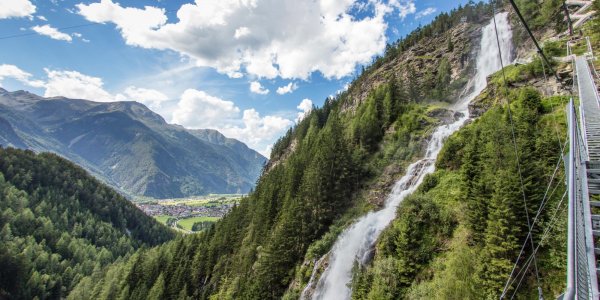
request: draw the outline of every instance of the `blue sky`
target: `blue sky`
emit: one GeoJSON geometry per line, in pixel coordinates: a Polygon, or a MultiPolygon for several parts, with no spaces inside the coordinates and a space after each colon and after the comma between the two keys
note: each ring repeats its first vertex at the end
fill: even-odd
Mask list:
{"type": "Polygon", "coordinates": [[[45,96],[62,96],[100,101],[134,100],[145,104],[164,117],[166,121],[190,128],[213,128],[242,141],[267,156],[271,144],[303,115],[313,105],[320,106],[327,97],[335,94],[351,81],[355,71],[383,52],[386,43],[394,41],[410,32],[420,24],[427,24],[440,12],[447,11],[468,1],[420,0],[324,0],[306,1],[284,0],[126,0],[73,1],[69,0],[0,0],[0,86],[8,90],[24,89],[45,96]]]}

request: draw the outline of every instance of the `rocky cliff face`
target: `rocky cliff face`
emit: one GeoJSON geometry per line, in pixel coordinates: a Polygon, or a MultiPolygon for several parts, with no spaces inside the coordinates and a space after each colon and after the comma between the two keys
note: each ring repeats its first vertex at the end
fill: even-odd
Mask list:
{"type": "MultiPolygon", "coordinates": [[[[429,76],[437,77],[439,63],[445,59],[449,62],[451,73],[451,91],[442,100],[450,102],[457,98],[468,80],[469,76],[474,70],[473,52],[477,50],[472,46],[478,44],[481,33],[479,24],[464,22],[452,28],[445,34],[432,37],[427,37],[417,44],[375,70],[360,80],[355,81],[349,88],[350,100],[346,104],[345,110],[352,110],[365,100],[369,92],[388,81],[391,77],[395,77],[399,80],[408,83],[415,79],[415,85],[420,85],[425,78],[429,76]]],[[[415,101],[424,102],[431,100],[422,94],[421,99],[414,99],[415,101]]]]}

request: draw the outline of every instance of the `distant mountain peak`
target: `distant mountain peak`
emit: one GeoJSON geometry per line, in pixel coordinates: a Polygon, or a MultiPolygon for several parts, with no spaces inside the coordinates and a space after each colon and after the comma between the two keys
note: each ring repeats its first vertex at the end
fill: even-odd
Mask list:
{"type": "Polygon", "coordinates": [[[133,101],[101,102],[60,97],[44,98],[26,91],[6,92],[0,94],[0,118],[4,120],[0,134],[0,145],[31,149],[40,152],[45,151],[57,153],[81,165],[106,182],[130,194],[162,198],[184,197],[212,193],[246,193],[252,189],[267,159],[238,140],[228,138],[215,130],[189,130],[180,126],[169,124],[160,116],[141,103],[133,101]]]}

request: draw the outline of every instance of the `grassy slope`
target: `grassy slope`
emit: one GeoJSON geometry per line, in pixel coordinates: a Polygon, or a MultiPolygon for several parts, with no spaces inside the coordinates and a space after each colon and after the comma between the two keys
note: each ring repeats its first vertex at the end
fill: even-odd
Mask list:
{"type": "Polygon", "coordinates": [[[190,231],[192,230],[192,226],[197,222],[215,222],[221,218],[215,217],[191,217],[193,218],[188,218],[180,220],[176,223],[184,229],[190,231]]]}

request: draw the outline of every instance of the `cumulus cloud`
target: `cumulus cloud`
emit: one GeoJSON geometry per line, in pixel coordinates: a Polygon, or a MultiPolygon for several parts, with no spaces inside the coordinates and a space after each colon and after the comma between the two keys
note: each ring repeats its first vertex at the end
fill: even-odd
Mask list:
{"type": "Polygon", "coordinates": [[[414,2],[414,0],[398,0],[400,1],[395,3],[397,4],[395,5],[398,9],[400,18],[403,20],[409,15],[417,13],[416,12],[416,6],[414,2]]]}
{"type": "Polygon", "coordinates": [[[147,106],[152,109],[160,109],[162,104],[170,98],[161,92],[156,90],[131,86],[127,87],[123,92],[113,95],[104,89],[104,84],[102,78],[90,76],[74,71],[68,71],[44,69],[47,76],[46,81],[33,79],[31,74],[14,65],[2,64],[0,67],[0,83],[6,79],[14,79],[26,85],[37,88],[45,88],[44,97],[64,96],[68,98],[81,99],[104,102],[119,101],[137,101],[147,106]]]}
{"type": "Polygon", "coordinates": [[[271,79],[277,77],[306,79],[316,70],[328,78],[340,78],[352,73],[356,65],[370,62],[372,57],[385,49],[387,24],[383,18],[390,12],[389,5],[384,5],[378,1],[368,1],[373,13],[362,17],[352,16],[349,12],[355,4],[356,0],[335,1],[331,0],[308,1],[278,0],[206,0],[183,4],[177,12],[178,21],[169,23],[164,9],[148,6],[141,8],[124,7],[110,0],[103,0],[95,3],[77,5],[78,13],[89,21],[101,23],[114,23],[128,45],[151,49],[172,50],[193,59],[198,66],[212,67],[221,73],[238,78],[244,73],[271,79]]]}
{"type": "Polygon", "coordinates": [[[182,95],[172,116],[172,122],[186,127],[195,129],[204,128],[216,129],[229,137],[237,139],[245,143],[250,147],[258,151],[267,156],[270,154],[270,148],[273,142],[290,127],[294,123],[292,121],[278,116],[262,116],[254,109],[247,109],[242,112],[233,102],[209,95],[206,92],[193,89],[188,89],[182,95]]]}
{"type": "Polygon", "coordinates": [[[256,81],[254,81],[250,83],[250,91],[253,93],[264,95],[268,94],[270,91],[262,86],[260,82],[256,81]]]}
{"type": "Polygon", "coordinates": [[[172,122],[191,128],[216,128],[231,123],[231,120],[236,118],[239,114],[240,110],[233,102],[221,99],[210,95],[203,91],[192,89],[187,89],[182,95],[176,109],[173,113],[172,118],[172,122]]]}
{"type": "Polygon", "coordinates": [[[283,134],[293,123],[292,121],[278,116],[269,116],[261,117],[259,113],[254,109],[248,109],[243,111],[242,126],[229,126],[218,129],[225,135],[239,140],[244,142],[250,147],[257,150],[262,154],[268,157],[272,147],[273,141],[283,134]]]}
{"type": "Polygon", "coordinates": [[[2,64],[0,67],[0,86],[2,81],[9,78],[16,80],[26,85],[33,87],[39,88],[44,86],[45,84],[43,81],[31,79],[32,74],[26,72],[14,65],[2,64]]]}
{"type": "Polygon", "coordinates": [[[79,99],[85,99],[97,101],[114,101],[114,97],[103,89],[103,82],[101,78],[88,76],[75,71],[61,71],[44,69],[47,75],[47,81],[33,79],[31,74],[22,70],[16,66],[4,64],[0,66],[0,81],[10,78],[14,79],[26,85],[37,88],[45,88],[44,97],[62,96],[79,99]]]}
{"type": "Polygon", "coordinates": [[[75,71],[65,71],[45,69],[48,78],[45,87],[46,89],[44,95],[46,97],[63,96],[69,98],[80,99],[84,99],[96,101],[107,102],[114,101],[114,97],[103,88],[103,81],[101,78],[85,75],[75,71]]]}
{"type": "Polygon", "coordinates": [[[292,82],[290,82],[290,83],[284,86],[279,87],[276,92],[281,95],[291,93],[297,89],[298,87],[296,83],[292,82]]]}
{"type": "Polygon", "coordinates": [[[426,16],[430,15],[438,11],[437,10],[435,7],[430,7],[425,9],[421,11],[420,11],[415,15],[415,19],[419,19],[426,16]]]}
{"type": "Polygon", "coordinates": [[[313,107],[313,101],[307,98],[301,101],[301,103],[296,108],[302,111],[297,114],[296,123],[297,123],[301,121],[303,119],[311,112],[313,107]]]}
{"type": "Polygon", "coordinates": [[[115,100],[120,101],[136,101],[141,103],[153,110],[161,109],[163,102],[170,100],[168,96],[161,92],[153,89],[139,88],[134,86],[130,86],[125,89],[123,93],[120,93],[115,96],[115,100]]]}
{"type": "Polygon", "coordinates": [[[23,17],[31,17],[36,11],[36,7],[31,1],[27,0],[0,0],[0,19],[12,18],[23,17]]]}
{"type": "Polygon", "coordinates": [[[235,38],[238,39],[239,39],[250,34],[250,31],[248,27],[241,27],[237,29],[236,28],[234,35],[235,38]]]}
{"type": "Polygon", "coordinates": [[[41,35],[47,36],[53,39],[58,40],[63,40],[68,42],[72,42],[72,37],[69,35],[65,33],[61,32],[47,24],[46,25],[40,26],[35,26],[31,28],[34,31],[41,35]]]}

